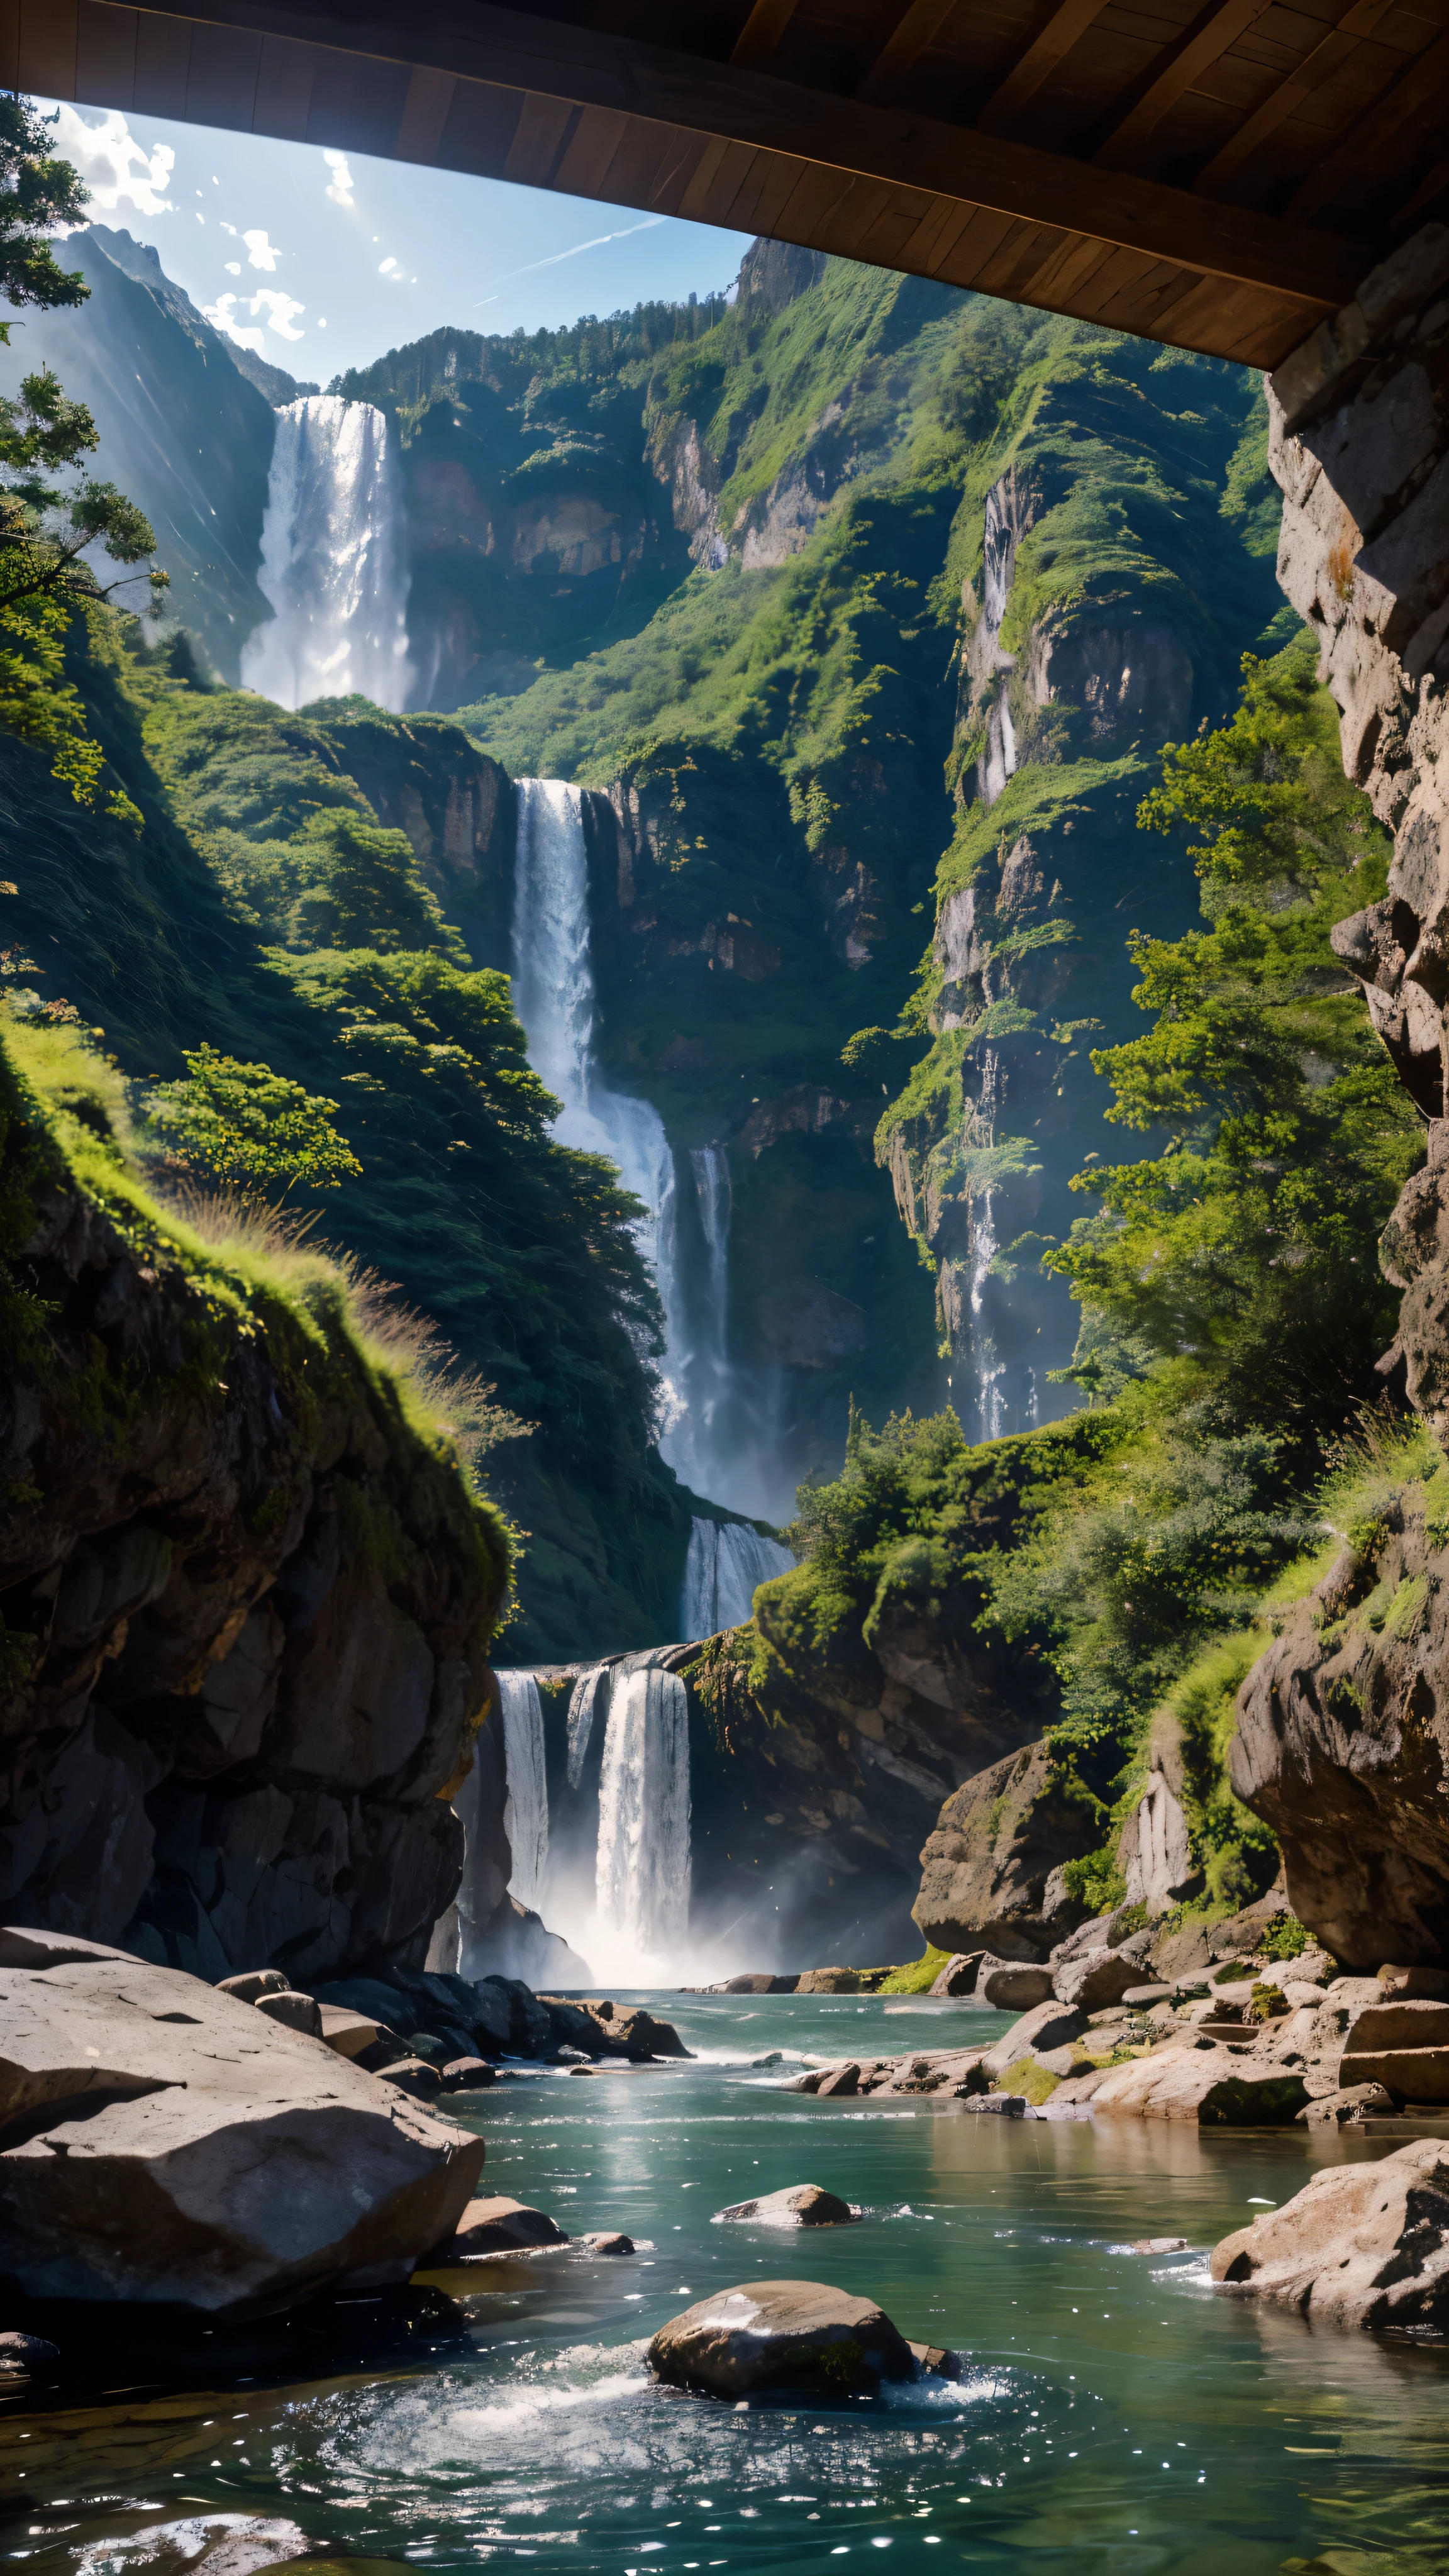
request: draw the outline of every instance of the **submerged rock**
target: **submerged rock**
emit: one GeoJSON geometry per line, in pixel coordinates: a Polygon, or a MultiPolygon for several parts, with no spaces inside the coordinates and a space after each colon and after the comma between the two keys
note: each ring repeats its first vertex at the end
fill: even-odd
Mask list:
{"type": "Polygon", "coordinates": [[[483,2166],[484,2142],[421,2110],[326,2047],[191,1977],[98,1945],[39,1931],[0,1931],[0,2277],[32,2298],[171,2303],[208,2312],[260,2313],[327,2290],[405,2283],[421,2254],[454,2228],[483,2166]]]}
{"type": "Polygon", "coordinates": [[[732,2398],[774,2385],[799,2385],[842,2394],[871,2392],[884,2381],[910,2380],[917,2366],[912,2350],[886,2315],[875,2304],[824,2284],[795,2281],[766,2281],[726,2288],[691,2306],[660,2329],[648,2348],[648,2360],[657,2377],[669,2384],[732,2398]]]}
{"type": "Polygon", "coordinates": [[[811,2184],[782,2188],[771,2194],[726,2207],[714,2213],[713,2223],[748,2221],[775,2227],[809,2227],[852,2223],[861,2219],[860,2209],[819,2186],[811,2184]]]}
{"type": "Polygon", "coordinates": [[[1366,2329],[1441,2334],[1449,2328],[1449,2143],[1417,2139],[1375,2163],[1322,2169],[1293,2199],[1222,2240],[1210,2257],[1213,2280],[1297,2310],[1316,2322],[1366,2329]]]}

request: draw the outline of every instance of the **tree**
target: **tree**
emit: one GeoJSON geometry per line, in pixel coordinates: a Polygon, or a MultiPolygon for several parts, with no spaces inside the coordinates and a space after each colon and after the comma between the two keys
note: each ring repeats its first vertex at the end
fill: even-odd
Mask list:
{"type": "MultiPolygon", "coordinates": [[[[169,577],[152,564],[144,575],[130,572],[154,554],[155,536],[143,513],[111,484],[81,471],[81,460],[99,445],[89,408],[69,398],[49,368],[26,375],[17,398],[0,398],[0,726],[52,752],[52,769],[83,805],[99,803],[105,755],[89,735],[81,694],[65,676],[65,644],[74,614],[93,614],[128,579],[146,579],[157,604],[169,577]],[[91,558],[97,547],[125,569],[118,581],[103,585],[91,558]]],[[[62,269],[44,237],[51,226],[83,216],[88,194],[72,166],[48,153],[46,123],[21,99],[0,94],[0,290],[15,306],[76,306],[89,295],[81,273],[62,269]]],[[[112,789],[105,802],[113,815],[139,823],[140,815],[122,791],[112,789]]],[[[12,324],[0,322],[0,339],[8,346],[12,324]]]]}
{"type": "Polygon", "coordinates": [[[1315,683],[1310,637],[1269,661],[1245,656],[1242,702],[1228,725],[1164,752],[1164,778],[1139,809],[1145,828],[1193,830],[1207,928],[1171,942],[1135,937],[1136,1002],[1155,1022],[1145,1036],[1091,1056],[1117,1094],[1108,1119],[1168,1142],[1149,1158],[1080,1174],[1072,1186],[1097,1198],[1102,1213],[1081,1221],[1045,1265],[1068,1277],[1085,1314],[1074,1374],[1098,1395],[1155,1360],[1194,1360],[1227,1396],[1231,1419],[1311,1433],[1333,1427],[1374,1388],[1373,1364],[1392,1332],[1393,1303],[1371,1249],[1422,1149],[1422,1129],[1328,940],[1334,923],[1383,894],[1390,848],[1363,794],[1343,778],[1332,701],[1315,683]]]}
{"type": "MultiPolygon", "coordinates": [[[[67,307],[86,301],[89,291],[80,272],[60,269],[46,237],[53,225],[84,220],[89,194],[73,166],[49,153],[47,128],[59,118],[44,119],[20,96],[0,93],[0,292],[12,306],[67,307]]],[[[10,325],[0,322],[0,338],[8,346],[10,325]]]]}
{"type": "Polygon", "coordinates": [[[363,1168],[332,1122],[340,1104],[273,1072],[266,1064],[244,1062],[205,1046],[185,1053],[188,1078],[158,1085],[145,1101],[149,1121],[188,1164],[199,1164],[219,1181],[268,1188],[280,1182],[284,1194],[295,1182],[310,1190],[338,1187],[343,1178],[358,1175],[363,1168]]]}

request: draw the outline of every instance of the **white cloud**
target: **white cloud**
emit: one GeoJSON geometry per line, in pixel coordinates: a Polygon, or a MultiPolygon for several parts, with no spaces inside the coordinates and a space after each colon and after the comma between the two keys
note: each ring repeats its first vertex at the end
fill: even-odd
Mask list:
{"type": "Polygon", "coordinates": [[[230,261],[224,264],[225,273],[232,276],[240,276],[241,272],[240,262],[230,261]]]}
{"type": "Polygon", "coordinates": [[[161,143],[150,154],[131,134],[125,117],[119,110],[109,110],[95,123],[86,122],[71,105],[61,102],[54,148],[57,155],[73,163],[90,190],[90,214],[112,213],[127,205],[139,214],[152,215],[174,210],[166,194],[176,159],[172,148],[161,143]]]}
{"type": "Polygon", "coordinates": [[[345,209],[352,209],[355,203],[354,184],[346,155],[339,150],[326,149],[321,156],[332,175],[325,191],[327,198],[345,209]]]}
{"type": "Polygon", "coordinates": [[[389,255],[379,265],[379,274],[384,276],[388,275],[396,269],[398,264],[395,256],[389,255]]]}
{"type": "Polygon", "coordinates": [[[220,228],[234,238],[236,237],[236,227],[223,219],[219,219],[220,228]]]}
{"type": "Polygon", "coordinates": [[[252,228],[243,233],[241,237],[248,251],[249,264],[252,268],[270,273],[275,271],[280,251],[269,243],[267,228],[252,228]]]}
{"type": "Polygon", "coordinates": [[[230,290],[222,294],[213,305],[203,308],[204,318],[238,343],[260,353],[264,347],[263,332],[255,325],[257,316],[265,313],[268,327],[282,339],[294,343],[303,339],[303,332],[294,327],[295,318],[305,312],[305,305],[281,290],[262,288],[249,297],[230,290]],[[253,317],[252,325],[243,325],[236,312],[239,305],[253,317]]]}

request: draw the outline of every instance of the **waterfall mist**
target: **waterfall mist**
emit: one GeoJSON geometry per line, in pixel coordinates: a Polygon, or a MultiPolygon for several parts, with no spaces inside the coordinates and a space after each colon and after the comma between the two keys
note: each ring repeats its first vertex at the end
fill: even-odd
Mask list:
{"type": "Polygon", "coordinates": [[[372,405],[323,394],[301,399],[278,412],[263,531],[259,585],[275,614],[248,639],[241,656],[242,684],[293,710],[317,698],[359,692],[393,713],[403,711],[413,680],[405,621],[409,581],[400,477],[385,415],[372,405]]]}

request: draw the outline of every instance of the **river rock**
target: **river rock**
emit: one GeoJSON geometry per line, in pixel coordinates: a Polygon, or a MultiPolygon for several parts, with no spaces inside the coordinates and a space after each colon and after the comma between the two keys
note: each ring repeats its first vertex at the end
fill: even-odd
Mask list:
{"type": "Polygon", "coordinates": [[[631,2257],[636,2251],[634,2239],[622,2232],[594,2232],[574,2240],[575,2250],[597,2257],[631,2257]]]}
{"type": "Polygon", "coordinates": [[[1386,1998],[1443,2001],[1449,1998],[1449,1971],[1424,1965],[1405,1966],[1385,1964],[1378,1970],[1378,1979],[1386,1998]]]}
{"type": "Polygon", "coordinates": [[[852,2061],[833,2069],[824,2074],[814,2089],[820,2098],[835,2096],[850,2096],[857,2092],[861,2070],[858,2064],[852,2061]]]}
{"type": "Polygon", "coordinates": [[[1053,1999],[1053,1975],[1046,1966],[1005,1960],[986,1954],[981,1960],[977,1978],[976,1999],[997,2009],[1021,2011],[1053,1999]]]}
{"type": "Polygon", "coordinates": [[[1106,2071],[1091,2093],[1093,2113],[1113,2113],[1215,2126],[1285,2125],[1291,2123],[1309,2097],[1300,2071],[1231,2054],[1208,2043],[1199,2048],[1187,2043],[1106,2071]]]}
{"type": "Polygon", "coordinates": [[[217,1991],[234,1996],[237,2000],[255,2004],[262,1995],[276,1994],[288,1990],[290,1982],[279,1969],[265,1968],[240,1973],[217,1980],[217,1991]]]}
{"type": "Polygon", "coordinates": [[[440,2089],[449,2093],[486,2089],[497,2081],[497,2071],[491,2062],[471,2056],[448,2061],[439,2071],[440,2089]]]}
{"type": "Polygon", "coordinates": [[[548,2214],[505,2196],[475,2198],[468,2203],[449,2238],[433,2247],[429,2260],[451,2263],[504,2253],[567,2245],[570,2240],[548,2214]]]}
{"type": "Polygon", "coordinates": [[[0,2332],[0,2390],[7,2379],[51,2377],[60,2364],[61,2356],[59,2349],[47,2339],[16,2330],[0,2332]]]}
{"type": "Polygon", "coordinates": [[[1391,2116],[1395,2109],[1394,2100],[1381,2084],[1370,2082],[1336,2090],[1312,2098],[1296,2116],[1297,2122],[1312,2128],[1334,2129],[1370,2116],[1391,2116]]]}
{"type": "Polygon", "coordinates": [[[429,2103],[436,2100],[442,2088],[440,2071],[427,2060],[419,2057],[403,2057],[380,2071],[377,2080],[415,2100],[429,2103]]]}
{"type": "Polygon", "coordinates": [[[0,2159],[0,2277],[32,2298],[171,2303],[212,2313],[266,2311],[324,2291],[405,2282],[422,2252],[455,2226],[483,2166],[484,2142],[421,2110],[314,2039],[291,2031],[197,1979],[103,1946],[36,1930],[0,1932],[0,2121],[10,2141],[0,2159]]]}
{"type": "Polygon", "coordinates": [[[1306,2314],[1311,2321],[1365,2329],[1445,2332],[1449,2327],[1449,2147],[1441,2140],[1415,2140],[1375,2163],[1328,2167],[1315,2174],[1293,2199],[1219,2242],[1211,2257],[1212,2279],[1306,2314]]]}
{"type": "Polygon", "coordinates": [[[984,1954],[980,1951],[953,1954],[939,1973],[929,1989],[931,1998],[962,1998],[974,1994],[979,1967],[984,1954]]]}
{"type": "Polygon", "coordinates": [[[796,1992],[803,1994],[824,1993],[828,1994],[855,1993],[860,1991],[861,1982],[859,1972],[850,1968],[837,1966],[819,1968],[802,1973],[797,1983],[796,1992]]]}
{"type": "Polygon", "coordinates": [[[655,2333],[646,2356],[656,2376],[667,2383],[734,2399],[771,2385],[796,2385],[838,2394],[871,2392],[883,2381],[909,2380],[917,2369],[911,2350],[892,2322],[871,2302],[822,2284],[799,2281],[754,2281],[721,2290],[687,2309],[655,2333]]]}
{"type": "Polygon", "coordinates": [[[286,1988],[279,1991],[269,1991],[256,1998],[255,2009],[288,2029],[310,2036],[321,2038],[324,2034],[319,2006],[310,1995],[286,1988]]]}
{"type": "Polygon", "coordinates": [[[1084,1912],[1066,1893],[1062,1865],[1095,1849],[1102,1839],[1101,1810],[1052,1764],[1045,1742],[1037,1742],[996,1762],[967,1781],[944,1802],[936,1826],[921,1852],[922,1882],[912,1915],[929,1943],[959,1954],[984,1945],[997,1958],[1039,1959],[1084,1912]]]}
{"type": "Polygon", "coordinates": [[[1052,1989],[1059,2003],[1076,2006],[1088,2014],[1119,2005],[1131,1988],[1142,1983],[1141,1962],[1123,1949],[1103,1949],[1087,1951],[1062,1963],[1053,1973],[1052,1989]]]}
{"type": "Polygon", "coordinates": [[[1029,2106],[1024,2096],[995,2093],[971,2093],[963,2099],[963,2108],[967,2113],[992,2114],[1013,2119],[1023,2119],[1027,2114],[1029,2106]]]}
{"type": "Polygon", "coordinates": [[[812,2184],[784,2188],[758,2198],[722,2208],[714,2214],[713,2223],[748,2221],[763,2225],[786,2228],[846,2224],[860,2220],[861,2210],[821,2187],[812,2184]]]}
{"type": "Polygon", "coordinates": [[[691,2054],[672,2025],[655,2017],[641,2007],[621,2007],[610,2000],[586,2001],[581,2009],[595,2022],[607,2053],[624,2055],[637,2061],[653,2057],[688,2058],[691,2054]]]}
{"type": "Polygon", "coordinates": [[[1067,2047],[1087,2031],[1087,2017],[1080,2009],[1051,2000],[1034,2006],[985,2054],[984,2063],[992,2074],[1001,2074],[1019,2058],[1031,2054],[1038,2056],[1067,2047]]]}
{"type": "Polygon", "coordinates": [[[346,2058],[355,2060],[377,2044],[384,2035],[381,2025],[367,2016],[333,2005],[317,2007],[320,2018],[320,2034],[330,2048],[346,2058]]]}

